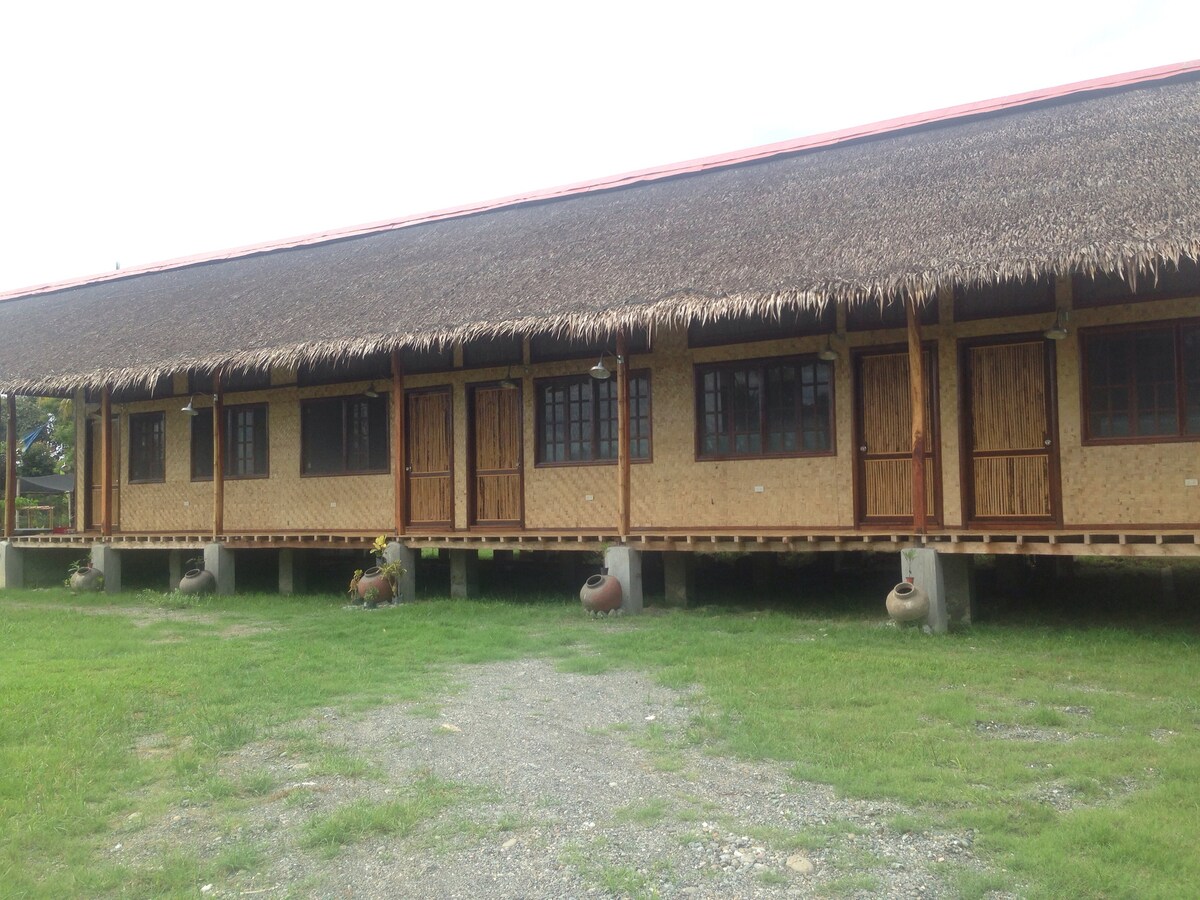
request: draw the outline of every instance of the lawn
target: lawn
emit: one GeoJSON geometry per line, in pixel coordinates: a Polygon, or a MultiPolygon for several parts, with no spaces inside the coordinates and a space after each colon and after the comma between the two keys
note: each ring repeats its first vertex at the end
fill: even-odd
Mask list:
{"type": "MultiPolygon", "coordinates": [[[[346,612],[337,598],[254,596],[203,600],[183,610],[179,598],[147,593],[92,599],[57,590],[0,592],[0,883],[6,896],[190,895],[229,866],[253,865],[255,859],[178,857],[135,871],[107,854],[133,811],[176,803],[184,791],[233,802],[273,789],[271,784],[224,784],[214,775],[219,756],[329,706],[348,712],[401,701],[426,702],[446,685],[451,665],[532,656],[546,656],[567,670],[598,673],[612,667],[641,668],[672,687],[698,687],[708,702],[692,723],[689,739],[714,752],[780,761],[798,778],[829,783],[847,795],[898,799],[921,812],[909,826],[974,829],[976,851],[997,874],[983,879],[963,873],[958,888],[965,897],[998,888],[1033,897],[1177,897],[1192,894],[1200,879],[1200,706],[1195,695],[1200,673],[1195,627],[1031,624],[1001,619],[943,639],[883,626],[880,610],[854,602],[766,609],[719,605],[598,622],[582,616],[576,603],[431,600],[377,613],[346,612]]],[[[381,824],[366,819],[337,833],[370,832],[381,824]]],[[[419,814],[397,806],[391,819],[419,814]]]]}

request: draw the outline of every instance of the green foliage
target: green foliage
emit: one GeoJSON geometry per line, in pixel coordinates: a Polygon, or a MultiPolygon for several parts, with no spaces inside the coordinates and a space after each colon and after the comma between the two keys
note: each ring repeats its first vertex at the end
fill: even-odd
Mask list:
{"type": "MultiPolygon", "coordinates": [[[[577,602],[434,601],[402,606],[386,619],[345,614],[340,598],[218,597],[205,599],[201,616],[132,629],[127,617],[145,614],[146,597],[69,596],[63,591],[0,592],[0,679],[6,707],[0,726],[0,878],[13,896],[179,895],[227,870],[257,867],[254,847],[238,847],[223,859],[180,852],[141,869],[118,868],[105,853],[125,812],[149,794],[182,790],[216,804],[247,803],[273,788],[269,776],[223,777],[215,765],[222,753],[272,734],[315,758],[317,768],[372,778],[363,747],[352,757],[289,725],[329,706],[351,711],[395,702],[437,703],[456,664],[578,652],[562,662],[602,659],[604,669],[629,666],[691,693],[694,718],[681,738],[649,728],[639,740],[670,769],[690,746],[751,759],[777,760],[800,778],[829,784],[847,796],[895,799],[915,812],[887,820],[891,829],[975,831],[974,852],[1004,877],[948,872],[963,897],[1016,886],[1024,896],[1186,897],[1200,881],[1200,824],[1194,786],[1200,782],[1200,663],[1191,629],[984,626],[945,639],[886,628],[857,614],[694,610],[626,618],[602,630],[580,617],[577,602]],[[150,737],[165,750],[148,756],[133,749],[150,737]]],[[[376,833],[400,838],[463,797],[463,789],[418,778],[389,804],[361,805],[312,820],[305,834],[311,848],[327,853],[376,833]]],[[[827,832],[780,835],[771,845],[836,849],[844,822],[827,832]]],[[[650,889],[625,871],[588,869],[593,884],[634,894],[650,889]]],[[[871,892],[871,875],[848,873],[830,892],[871,892]]],[[[634,822],[667,814],[648,803],[623,811],[634,822]]]]}

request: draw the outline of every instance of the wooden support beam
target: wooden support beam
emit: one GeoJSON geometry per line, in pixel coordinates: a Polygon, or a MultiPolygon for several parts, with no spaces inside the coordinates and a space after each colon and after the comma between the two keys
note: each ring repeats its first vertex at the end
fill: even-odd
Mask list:
{"type": "Polygon", "coordinates": [[[393,350],[391,355],[392,397],[391,409],[392,417],[391,439],[392,443],[392,461],[395,507],[394,512],[394,527],[396,535],[403,535],[405,531],[406,492],[406,435],[403,366],[400,350],[393,350]]]}
{"type": "Polygon", "coordinates": [[[910,401],[912,413],[911,441],[912,463],[913,528],[919,534],[924,534],[927,528],[926,488],[925,469],[926,434],[925,414],[927,389],[921,341],[920,326],[916,299],[908,296],[904,301],[906,311],[910,384],[910,401]]]}
{"type": "Polygon", "coordinates": [[[111,536],[112,530],[113,448],[111,389],[106,385],[101,392],[101,406],[100,410],[101,424],[100,470],[101,480],[100,501],[101,505],[100,516],[101,534],[105,537],[111,536]]]}
{"type": "Polygon", "coordinates": [[[616,340],[617,366],[617,380],[618,452],[617,464],[618,474],[618,535],[623,539],[627,537],[630,531],[630,440],[629,417],[629,369],[627,355],[627,335],[623,328],[618,332],[616,340]]]}
{"type": "Polygon", "coordinates": [[[222,372],[219,368],[213,374],[213,513],[212,538],[215,542],[224,530],[224,438],[225,426],[223,410],[223,399],[221,383],[222,372]]]}
{"type": "Polygon", "coordinates": [[[15,394],[9,393],[6,399],[7,413],[5,467],[5,494],[3,528],[3,536],[7,539],[15,535],[16,525],[16,488],[17,484],[16,465],[17,423],[15,394]]]}

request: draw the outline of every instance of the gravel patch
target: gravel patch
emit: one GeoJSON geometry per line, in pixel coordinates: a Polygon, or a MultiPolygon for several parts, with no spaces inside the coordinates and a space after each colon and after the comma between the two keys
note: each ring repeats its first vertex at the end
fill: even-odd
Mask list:
{"type": "Polygon", "coordinates": [[[199,885],[203,896],[516,898],[635,897],[953,897],[948,875],[955,866],[985,871],[973,855],[970,832],[896,831],[896,821],[920,822],[919,814],[896,803],[842,799],[826,786],[797,782],[779,765],[717,757],[687,739],[688,726],[701,711],[701,698],[675,693],[631,671],[589,675],[563,673],[544,661],[526,660],[456,669],[460,685],[436,706],[394,706],[351,717],[329,710],[271,740],[224,757],[221,775],[235,784],[257,778],[272,789],[236,806],[197,798],[147,823],[135,812],[111,852],[128,865],[152,865],[164,850],[189,850],[206,859],[256,847],[253,863],[210,885],[199,885]],[[412,796],[415,784],[445,785],[453,796],[449,805],[403,834],[365,834],[331,857],[304,845],[310,822],[353,803],[384,804],[412,796]]]}

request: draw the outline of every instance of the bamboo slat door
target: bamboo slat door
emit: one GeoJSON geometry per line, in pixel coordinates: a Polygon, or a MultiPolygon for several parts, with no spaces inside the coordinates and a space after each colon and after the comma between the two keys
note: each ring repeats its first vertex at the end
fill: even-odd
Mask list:
{"type": "Polygon", "coordinates": [[[406,456],[407,500],[407,522],[412,525],[449,529],[453,523],[453,474],[451,393],[449,387],[430,391],[412,391],[407,394],[406,426],[407,440],[406,456]]]}
{"type": "MultiPolygon", "coordinates": [[[[913,515],[912,438],[912,412],[909,382],[909,365],[907,351],[863,353],[856,358],[856,462],[857,468],[856,517],[859,524],[911,524],[913,515]]],[[[924,352],[927,385],[925,478],[928,521],[934,524],[941,522],[941,504],[939,431],[936,413],[937,382],[933,355],[927,348],[924,352]]]]}
{"type": "MultiPolygon", "coordinates": [[[[101,443],[102,439],[100,418],[89,420],[88,452],[89,456],[88,482],[89,498],[87,527],[91,530],[101,529],[102,460],[101,443]]],[[[120,508],[121,459],[119,417],[113,415],[111,425],[112,439],[112,464],[111,481],[112,527],[119,530],[120,508]]]]}
{"type": "Polygon", "coordinates": [[[964,486],[968,522],[1055,524],[1059,521],[1059,492],[1053,381],[1052,345],[1041,337],[1010,342],[969,345],[963,350],[966,469],[964,486]]]}
{"type": "Polygon", "coordinates": [[[471,393],[472,453],[472,525],[522,525],[523,516],[522,404],[520,387],[475,386],[471,393]]]}

